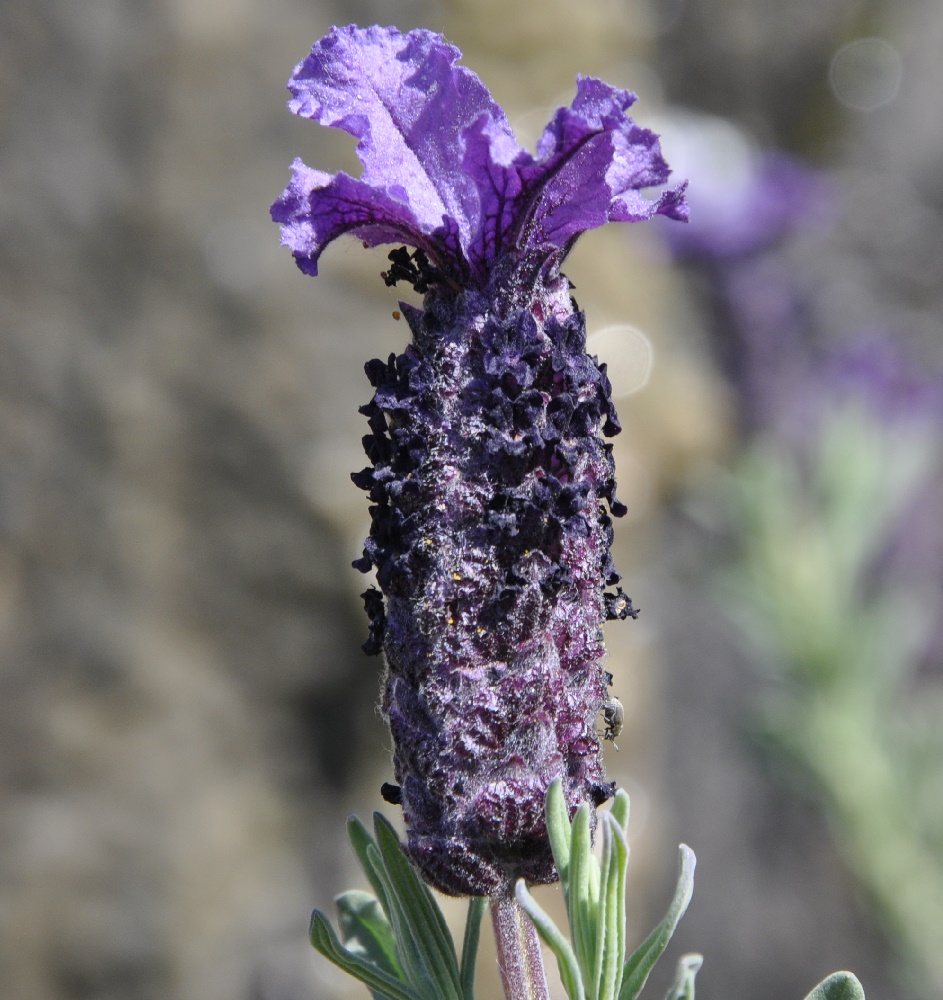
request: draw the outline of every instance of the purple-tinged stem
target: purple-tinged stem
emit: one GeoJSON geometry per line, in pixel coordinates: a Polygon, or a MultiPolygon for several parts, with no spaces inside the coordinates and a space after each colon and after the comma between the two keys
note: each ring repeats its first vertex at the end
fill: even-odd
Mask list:
{"type": "Polygon", "coordinates": [[[517,902],[509,886],[507,894],[491,897],[490,904],[498,959],[506,1000],[550,1000],[539,941],[535,928],[517,902]]]}

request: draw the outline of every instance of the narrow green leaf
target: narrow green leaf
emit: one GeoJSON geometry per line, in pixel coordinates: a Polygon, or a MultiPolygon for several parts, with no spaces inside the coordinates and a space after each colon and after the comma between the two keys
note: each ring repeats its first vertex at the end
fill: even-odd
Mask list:
{"type": "Polygon", "coordinates": [[[624,857],[621,861],[617,886],[613,890],[617,901],[616,918],[616,934],[614,946],[614,959],[617,964],[616,977],[613,986],[613,998],[618,997],[621,990],[623,975],[627,933],[626,918],[627,872],[630,852],[625,835],[625,827],[619,827],[623,835],[621,839],[625,850],[624,857]]]}
{"type": "Polygon", "coordinates": [[[608,813],[601,816],[602,830],[602,852],[601,887],[596,922],[596,947],[593,970],[593,980],[589,988],[590,995],[598,1000],[615,1000],[620,986],[625,952],[625,877],[628,860],[628,847],[621,827],[608,813]]]}
{"type": "Polygon", "coordinates": [[[347,821],[348,836],[355,854],[370,884],[388,919],[390,915],[390,909],[383,881],[380,876],[378,865],[382,868],[382,863],[376,850],[376,845],[373,838],[365,826],[357,816],[350,816],[347,821]]]}
{"type": "MultiPolygon", "coordinates": [[[[570,893],[567,906],[573,947],[581,969],[588,971],[592,969],[595,954],[594,897],[598,898],[598,876],[594,878],[593,867],[598,864],[591,850],[590,817],[588,804],[584,803],[577,809],[572,826],[570,857],[570,893]]],[[[588,982],[587,987],[592,988],[588,982]]]]}
{"type": "Polygon", "coordinates": [[[679,960],[673,982],[664,1000],[695,1000],[695,978],[703,963],[703,955],[690,953],[682,956],[679,960]]]}
{"type": "Polygon", "coordinates": [[[392,928],[377,899],[369,893],[354,889],[339,896],[335,901],[338,909],[340,930],[346,948],[352,953],[359,955],[399,979],[403,979],[402,970],[397,959],[392,928]]]}
{"type": "Polygon", "coordinates": [[[376,844],[372,843],[367,848],[367,854],[373,864],[385,898],[389,906],[389,918],[393,931],[397,957],[404,974],[405,981],[410,984],[426,1000],[436,1000],[432,991],[433,976],[426,963],[426,957],[418,943],[415,929],[408,918],[401,900],[398,896],[376,844]]]}
{"type": "MultiPolygon", "coordinates": [[[[386,900],[387,915],[392,925],[397,957],[407,982],[426,1000],[438,1000],[438,995],[435,991],[435,975],[428,965],[428,956],[421,937],[409,915],[409,908],[400,897],[379,848],[373,838],[368,834],[363,850],[365,862],[372,874],[380,890],[380,900],[386,900]]],[[[398,839],[393,831],[392,838],[398,851],[393,853],[402,855],[398,839]]]]}
{"type": "Polygon", "coordinates": [[[423,1000],[422,995],[416,992],[405,983],[374,965],[364,958],[348,950],[341,945],[327,917],[319,911],[315,910],[312,915],[309,935],[313,947],[337,966],[362,983],[376,995],[386,1000],[423,1000]]]}
{"type": "Polygon", "coordinates": [[[623,789],[619,789],[615,794],[609,813],[621,828],[624,835],[627,835],[630,812],[630,798],[627,792],[623,789]]]}
{"type": "Polygon", "coordinates": [[[558,777],[549,786],[546,797],[546,813],[548,834],[554,859],[558,872],[565,900],[569,898],[569,873],[571,828],[568,811],[562,787],[562,780],[558,777]]]}
{"type": "Polygon", "coordinates": [[[589,884],[590,888],[589,899],[589,910],[590,916],[593,926],[595,926],[595,915],[599,905],[601,886],[601,870],[599,861],[595,854],[590,849],[588,864],[589,884]]]}
{"type": "MultiPolygon", "coordinates": [[[[437,1000],[462,1000],[461,978],[453,940],[441,911],[430,891],[420,880],[414,868],[404,854],[395,830],[380,813],[374,815],[376,841],[393,890],[390,902],[400,919],[393,919],[394,926],[401,921],[408,933],[414,953],[424,967],[429,980],[428,986],[437,1000]]],[[[410,978],[414,986],[419,988],[420,982],[410,978]]]]}
{"type": "Polygon", "coordinates": [[[482,918],[487,907],[487,899],[483,897],[472,897],[469,901],[462,951],[460,974],[463,995],[466,1000],[474,1000],[474,988],[475,966],[477,956],[482,918]]]}
{"type": "Polygon", "coordinates": [[[533,923],[540,937],[556,956],[561,979],[569,1000],[586,1000],[586,994],[579,964],[575,954],[569,943],[554,922],[536,902],[528,891],[524,879],[519,879],[516,884],[515,894],[518,902],[533,923]]]}
{"type": "Polygon", "coordinates": [[[804,1000],[865,1000],[865,994],[862,986],[858,979],[850,972],[836,972],[829,976],[814,988],[804,1000]]]}
{"type": "Polygon", "coordinates": [[[378,847],[382,852],[384,864],[391,877],[395,874],[403,878],[403,887],[415,893],[423,911],[431,921],[437,935],[451,960],[451,964],[457,969],[457,958],[454,944],[449,927],[432,891],[421,879],[412,863],[406,855],[393,826],[382,814],[376,813],[374,817],[377,834],[378,847]]]}
{"type": "Polygon", "coordinates": [[[623,981],[618,1000],[635,1000],[640,993],[653,967],[665,949],[679,921],[689,904],[693,890],[693,878],[696,860],[690,848],[682,844],[679,849],[680,861],[680,872],[675,894],[665,917],[627,961],[623,971],[623,981]]]}
{"type": "MultiPolygon", "coordinates": [[[[370,832],[355,815],[348,819],[348,834],[355,853],[392,927],[397,959],[405,979],[425,1000],[437,1000],[432,990],[434,976],[426,964],[425,956],[418,944],[415,930],[405,914],[404,909],[397,897],[391,877],[377,844],[370,832]]],[[[394,832],[393,839],[398,843],[394,832]]]]}
{"type": "Polygon", "coordinates": [[[587,989],[588,995],[595,1000],[600,1000],[600,989],[603,976],[603,968],[607,943],[606,924],[609,916],[608,891],[612,867],[610,824],[601,819],[602,859],[600,870],[600,890],[594,910],[595,938],[595,945],[591,966],[584,968],[584,973],[588,980],[587,989]]]}

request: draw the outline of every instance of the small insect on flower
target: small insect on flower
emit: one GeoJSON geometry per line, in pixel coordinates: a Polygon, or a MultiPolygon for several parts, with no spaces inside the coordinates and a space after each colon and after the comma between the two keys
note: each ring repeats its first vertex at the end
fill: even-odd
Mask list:
{"type": "Polygon", "coordinates": [[[603,716],[606,727],[602,738],[611,742],[617,751],[619,749],[614,740],[620,735],[624,725],[624,707],[619,699],[610,696],[603,704],[603,716]]]}

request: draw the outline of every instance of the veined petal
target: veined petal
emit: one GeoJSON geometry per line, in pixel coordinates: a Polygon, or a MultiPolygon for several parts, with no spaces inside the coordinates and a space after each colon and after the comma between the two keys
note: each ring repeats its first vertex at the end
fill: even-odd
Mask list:
{"type": "Polygon", "coordinates": [[[320,124],[343,129],[358,138],[357,153],[364,167],[362,179],[324,174],[295,163],[295,179],[272,209],[273,218],[284,224],[283,242],[291,247],[302,270],[315,274],[318,254],[337,236],[350,231],[370,244],[400,242],[424,249],[457,289],[471,285],[483,288],[495,276],[532,274],[551,262],[558,264],[581,233],[612,221],[638,221],[658,214],[687,219],[682,186],[649,201],[639,191],[665,182],[669,172],[654,134],[636,125],[625,113],[636,97],[593,78],[579,77],[573,105],[558,110],[542,135],[536,157],[519,147],[502,110],[473,72],[456,65],[461,53],[433,32],[418,30],[403,34],[393,28],[333,28],[296,68],[289,85],[291,110],[320,124]]]}
{"type": "Polygon", "coordinates": [[[579,76],[575,99],[569,108],[559,108],[538,142],[538,160],[526,170],[529,208],[522,210],[517,224],[520,242],[566,248],[582,233],[611,221],[633,221],[650,218],[653,214],[668,214],[684,220],[683,187],[663,194],[659,200],[649,201],[639,193],[640,189],[665,184],[670,171],[661,154],[657,135],[639,126],[625,113],[637,99],[631,92],[613,87],[598,79],[579,76]]]}
{"type": "Polygon", "coordinates": [[[421,229],[413,213],[408,206],[392,198],[382,190],[342,173],[332,175],[308,168],[299,158],[293,164],[294,178],[282,196],[272,207],[272,220],[282,223],[282,243],[291,248],[301,270],[308,274],[316,275],[318,258],[326,246],[340,235],[351,233],[370,245],[402,241],[418,246],[426,245],[421,229]]]}
{"type": "Polygon", "coordinates": [[[524,151],[492,121],[482,116],[464,132],[465,152],[461,168],[463,173],[474,178],[479,197],[477,223],[468,252],[469,262],[481,278],[486,280],[488,264],[500,255],[520,208],[519,204],[524,190],[519,164],[532,162],[532,158],[524,151]]]}
{"type": "Polygon", "coordinates": [[[663,193],[654,202],[644,198],[639,189],[665,184],[670,171],[661,154],[657,135],[639,126],[624,113],[635,102],[635,95],[593,78],[578,77],[576,96],[571,106],[558,109],[540,139],[536,158],[522,150],[513,155],[511,146],[488,134],[488,123],[478,122],[467,132],[464,171],[474,175],[482,198],[481,225],[470,250],[471,264],[481,269],[503,253],[516,255],[520,261],[541,262],[553,256],[562,257],[581,233],[613,221],[640,221],[661,213],[680,220],[688,218],[682,186],[663,193]]]}
{"type": "MultiPolygon", "coordinates": [[[[310,55],[297,66],[288,86],[293,95],[288,107],[300,116],[347,131],[359,139],[357,153],[364,167],[361,184],[387,199],[375,216],[378,223],[393,202],[407,209],[415,221],[413,239],[397,235],[392,239],[418,245],[419,236],[441,229],[457,231],[459,248],[465,250],[477,225],[479,200],[473,179],[459,170],[464,156],[463,132],[482,117],[493,130],[514,142],[504,113],[475,74],[455,64],[461,53],[432,31],[416,30],[404,35],[393,28],[335,28],[312,48],[310,55]]],[[[350,227],[335,226],[322,214],[321,246],[350,227]]],[[[400,207],[392,220],[395,229],[403,213],[400,207]]]]}
{"type": "Polygon", "coordinates": [[[629,191],[613,199],[610,209],[609,221],[618,222],[631,222],[644,221],[652,218],[656,215],[663,215],[677,221],[688,222],[688,206],[685,196],[687,185],[686,181],[680,185],[662,192],[656,201],[650,201],[637,191],[629,191]]]}

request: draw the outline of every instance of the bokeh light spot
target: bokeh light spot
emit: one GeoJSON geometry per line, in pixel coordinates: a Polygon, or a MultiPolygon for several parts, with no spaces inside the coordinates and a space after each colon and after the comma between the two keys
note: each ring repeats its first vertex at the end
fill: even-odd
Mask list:
{"type": "Polygon", "coordinates": [[[872,111],[885,106],[893,101],[899,90],[903,73],[902,59],[896,48],[884,39],[877,37],[855,39],[839,48],[832,57],[829,68],[829,82],[836,99],[847,107],[861,111],[872,111]]]}
{"type": "Polygon", "coordinates": [[[607,364],[614,398],[626,397],[640,391],[649,381],[654,359],[654,351],[650,340],[643,332],[630,325],[612,325],[604,328],[592,334],[587,341],[587,349],[607,364]]]}

